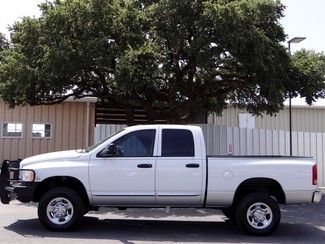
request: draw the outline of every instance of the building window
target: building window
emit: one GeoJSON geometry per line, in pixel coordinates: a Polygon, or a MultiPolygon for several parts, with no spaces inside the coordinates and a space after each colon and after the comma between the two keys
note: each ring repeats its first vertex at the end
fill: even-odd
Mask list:
{"type": "Polygon", "coordinates": [[[32,126],[32,138],[51,138],[51,124],[45,123],[33,123],[32,126]]]}
{"type": "Polygon", "coordinates": [[[17,123],[5,122],[3,123],[2,124],[2,137],[9,138],[22,138],[23,134],[23,124],[21,123],[17,123]]]}
{"type": "Polygon", "coordinates": [[[248,113],[239,113],[239,127],[242,128],[247,128],[254,129],[255,127],[255,118],[252,114],[248,113]]]}

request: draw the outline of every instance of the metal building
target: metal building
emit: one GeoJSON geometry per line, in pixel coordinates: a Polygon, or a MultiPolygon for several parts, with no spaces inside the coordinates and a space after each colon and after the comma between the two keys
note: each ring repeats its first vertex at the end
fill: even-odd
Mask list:
{"type": "MultiPolygon", "coordinates": [[[[222,126],[235,127],[258,129],[273,130],[282,130],[289,131],[289,110],[287,105],[286,107],[273,117],[268,115],[255,117],[239,109],[229,106],[223,111],[222,116],[210,115],[208,118],[208,124],[213,124],[222,126]]],[[[325,106],[318,106],[296,105],[292,105],[292,131],[309,132],[325,132],[325,106]]]]}
{"type": "Polygon", "coordinates": [[[77,100],[70,99],[60,104],[45,106],[20,106],[10,110],[1,100],[0,102],[0,164],[5,159],[14,160],[18,158],[25,158],[32,155],[36,155],[42,153],[71,149],[84,148],[93,143],[94,127],[94,117],[95,108],[94,103],[98,100],[93,98],[85,98],[77,100]]]}

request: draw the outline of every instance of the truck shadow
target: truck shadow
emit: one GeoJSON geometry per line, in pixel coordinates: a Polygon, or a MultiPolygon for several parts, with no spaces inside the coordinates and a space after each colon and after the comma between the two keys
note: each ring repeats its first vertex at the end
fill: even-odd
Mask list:
{"type": "Polygon", "coordinates": [[[4,228],[26,237],[26,241],[30,238],[55,238],[78,239],[87,239],[98,240],[102,239],[114,241],[119,241],[123,243],[132,243],[135,241],[144,241],[151,242],[155,241],[164,242],[237,242],[264,243],[285,242],[289,243],[296,242],[315,242],[315,237],[319,240],[325,240],[325,232],[311,225],[283,223],[276,232],[267,237],[258,237],[243,235],[230,221],[222,222],[211,222],[167,220],[158,220],[102,219],[86,216],[82,220],[79,226],[75,231],[65,232],[52,232],[47,230],[42,227],[37,219],[19,220],[4,228]]]}

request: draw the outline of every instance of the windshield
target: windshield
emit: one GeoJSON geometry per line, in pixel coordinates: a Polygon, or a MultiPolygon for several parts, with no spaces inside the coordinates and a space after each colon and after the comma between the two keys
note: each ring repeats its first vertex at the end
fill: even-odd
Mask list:
{"type": "Polygon", "coordinates": [[[85,149],[85,152],[89,152],[93,150],[99,146],[103,143],[105,142],[112,137],[124,130],[125,129],[121,130],[113,134],[107,138],[106,138],[95,144],[85,149]]]}

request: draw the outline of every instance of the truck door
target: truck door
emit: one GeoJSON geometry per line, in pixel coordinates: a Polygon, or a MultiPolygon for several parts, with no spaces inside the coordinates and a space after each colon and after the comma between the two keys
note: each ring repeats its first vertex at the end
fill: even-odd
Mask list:
{"type": "Polygon", "coordinates": [[[131,205],[155,205],[155,192],[154,183],[156,158],[153,157],[154,153],[156,133],[156,129],[146,129],[127,133],[113,142],[117,146],[118,151],[116,156],[102,157],[97,156],[91,160],[90,171],[90,181],[93,199],[96,205],[122,205],[126,206],[131,205]]]}
{"type": "Polygon", "coordinates": [[[157,204],[160,205],[178,206],[176,205],[189,206],[201,206],[203,198],[203,169],[205,162],[200,155],[196,155],[197,150],[195,150],[195,143],[202,143],[200,142],[194,142],[194,139],[192,131],[187,129],[163,129],[160,131],[161,135],[161,156],[157,158],[156,165],[156,190],[157,204]]]}

